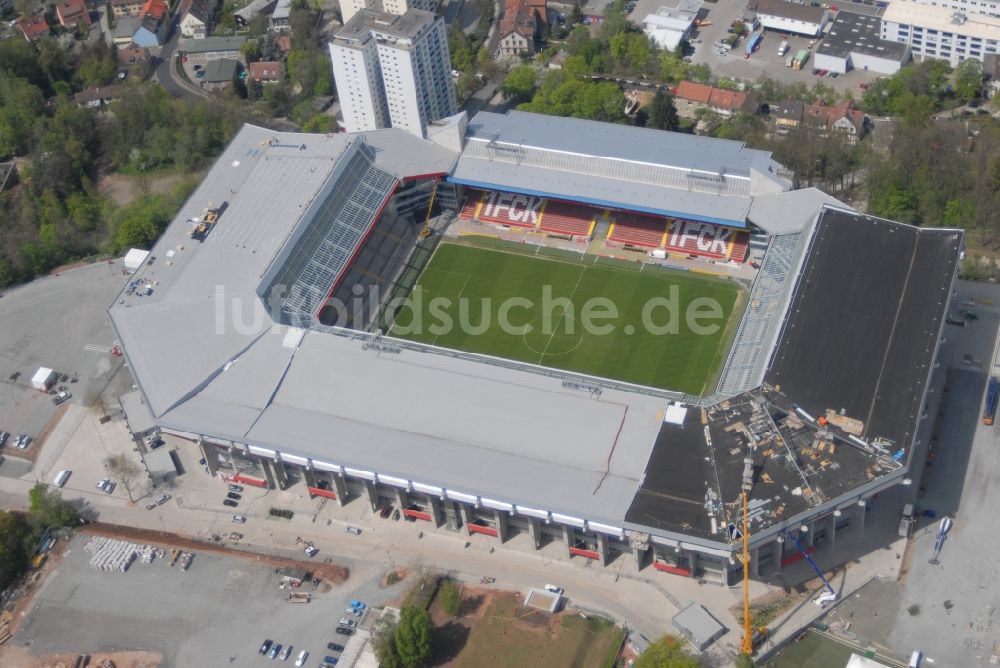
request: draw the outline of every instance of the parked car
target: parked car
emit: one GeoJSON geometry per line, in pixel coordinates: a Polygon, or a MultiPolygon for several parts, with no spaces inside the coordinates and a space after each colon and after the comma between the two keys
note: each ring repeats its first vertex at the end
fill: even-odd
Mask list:
{"type": "Polygon", "coordinates": [[[317,548],[310,544],[311,545],[307,545],[304,551],[307,556],[311,557],[315,556],[318,552],[317,548]]]}
{"type": "Polygon", "coordinates": [[[99,491],[104,491],[106,487],[110,482],[110,480],[106,479],[101,479],[96,485],[96,489],[101,490],[99,491]]]}
{"type": "Polygon", "coordinates": [[[331,656],[324,656],[324,664],[331,666],[336,666],[338,662],[338,658],[331,656]]]}
{"type": "Polygon", "coordinates": [[[329,642],[326,649],[337,652],[343,652],[344,646],[333,642],[329,642]]]}
{"type": "Polygon", "coordinates": [[[287,645],[282,652],[279,657],[281,661],[286,661],[290,656],[293,650],[293,645],[287,645]]]}
{"type": "Polygon", "coordinates": [[[355,535],[360,535],[362,532],[360,528],[353,526],[349,526],[345,528],[345,532],[355,535]]]}
{"type": "Polygon", "coordinates": [[[282,649],[282,645],[279,643],[275,643],[272,647],[270,651],[267,655],[272,660],[276,658],[282,649]]]}
{"type": "Polygon", "coordinates": [[[365,610],[358,608],[349,607],[345,609],[346,613],[357,616],[359,617],[363,615],[364,611],[365,610]]]}
{"type": "Polygon", "coordinates": [[[5,444],[9,437],[9,432],[4,431],[0,431],[0,446],[1,448],[5,444]]]}
{"type": "Polygon", "coordinates": [[[104,491],[107,494],[112,494],[116,488],[116,482],[112,481],[108,481],[107,485],[105,486],[104,491]]]}
{"type": "Polygon", "coordinates": [[[259,654],[264,655],[269,651],[273,643],[271,639],[266,639],[262,644],[259,650],[259,654]]]}
{"type": "Polygon", "coordinates": [[[338,623],[343,626],[354,628],[357,624],[355,620],[344,617],[340,619],[338,623]]]}
{"type": "Polygon", "coordinates": [[[361,609],[365,609],[367,605],[363,602],[358,600],[351,599],[349,604],[352,608],[361,609]]]}
{"type": "Polygon", "coordinates": [[[341,626],[337,626],[335,629],[335,633],[342,635],[349,635],[353,634],[354,630],[353,628],[341,626]]]}
{"type": "Polygon", "coordinates": [[[237,501],[241,499],[241,495],[235,492],[228,492],[227,494],[227,498],[237,501]]]}
{"type": "Polygon", "coordinates": [[[299,654],[295,662],[295,666],[300,667],[304,666],[309,654],[307,650],[302,650],[299,654]]]}
{"type": "Polygon", "coordinates": [[[228,499],[223,500],[223,505],[234,508],[238,506],[238,504],[236,501],[226,498],[228,499]]]}
{"type": "MultiPolygon", "coordinates": [[[[379,514],[381,518],[385,519],[389,517],[393,509],[391,505],[386,505],[381,509],[379,514]]],[[[2,441],[0,441],[0,444],[2,444],[2,441]]]]}
{"type": "Polygon", "coordinates": [[[232,516],[232,522],[241,524],[246,522],[247,519],[245,515],[239,514],[237,514],[232,516]]]}
{"type": "Polygon", "coordinates": [[[564,589],[555,585],[551,584],[545,584],[544,587],[545,590],[551,593],[560,595],[564,593],[564,589]]]}
{"type": "MultiPolygon", "coordinates": [[[[227,489],[231,492],[238,492],[236,493],[242,492],[244,488],[242,486],[234,484],[229,484],[227,489]]],[[[204,465],[204,460],[202,462],[204,465]]]]}
{"type": "Polygon", "coordinates": [[[66,391],[60,391],[54,396],[52,400],[55,405],[59,405],[72,397],[72,394],[66,391]]]}
{"type": "Polygon", "coordinates": [[[161,505],[167,501],[172,497],[168,494],[164,494],[159,497],[155,500],[156,505],[161,505]]]}

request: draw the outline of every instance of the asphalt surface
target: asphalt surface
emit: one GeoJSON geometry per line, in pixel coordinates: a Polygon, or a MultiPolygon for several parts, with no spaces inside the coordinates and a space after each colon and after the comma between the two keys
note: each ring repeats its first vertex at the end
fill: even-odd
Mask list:
{"type": "Polygon", "coordinates": [[[168,40],[161,48],[159,54],[156,58],[155,73],[155,79],[171,96],[193,101],[198,101],[206,99],[205,95],[197,91],[179,80],[174,69],[174,54],[177,49],[181,36],[179,26],[180,15],[179,11],[168,33],[168,40]]]}
{"type": "Polygon", "coordinates": [[[137,559],[125,574],[99,571],[89,566],[90,554],[84,550],[86,536],[76,536],[69,545],[69,553],[43,587],[14,642],[29,645],[34,654],[134,650],[163,651],[166,665],[182,666],[271,665],[270,660],[257,654],[265,638],[293,647],[292,660],[303,650],[310,651],[307,666],[315,666],[329,653],[325,645],[332,640],[346,646],[346,638],[332,632],[353,597],[372,605],[381,605],[403,592],[403,584],[384,589],[380,587],[382,573],[363,563],[353,563],[354,576],[325,594],[304,584],[298,591],[310,591],[314,596],[308,604],[289,604],[271,567],[247,559],[197,552],[188,571],[169,565],[170,554],[147,565],[137,559]]]}

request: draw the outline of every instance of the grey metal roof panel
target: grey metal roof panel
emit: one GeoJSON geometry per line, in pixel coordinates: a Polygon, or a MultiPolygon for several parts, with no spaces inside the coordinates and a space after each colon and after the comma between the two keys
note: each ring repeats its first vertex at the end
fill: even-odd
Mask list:
{"type": "Polygon", "coordinates": [[[749,210],[748,220],[771,234],[787,234],[802,230],[816,217],[825,204],[845,210],[853,210],[847,205],[815,188],[806,188],[782,193],[759,195],[754,198],[749,210]]]}
{"type": "Polygon", "coordinates": [[[724,196],[645,184],[638,182],[586,175],[565,171],[466,157],[461,157],[450,180],[458,183],[485,188],[493,188],[538,195],[558,197],[586,202],[593,205],[639,211],[662,215],[686,216],[695,219],[729,225],[743,225],[752,202],[749,197],[724,196]]]}
{"type": "Polygon", "coordinates": [[[500,141],[587,156],[614,157],[629,161],[716,172],[723,171],[749,174],[751,166],[766,168],[770,160],[770,152],[750,149],[741,142],[574,118],[564,118],[511,110],[507,115],[481,111],[469,121],[467,137],[500,141]]]}

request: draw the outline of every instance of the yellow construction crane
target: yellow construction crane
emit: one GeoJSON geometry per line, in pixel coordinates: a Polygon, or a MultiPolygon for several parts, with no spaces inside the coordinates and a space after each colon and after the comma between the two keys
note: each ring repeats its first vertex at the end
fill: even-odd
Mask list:
{"type": "Polygon", "coordinates": [[[750,607],[749,588],[749,537],[747,508],[752,478],[752,460],[749,456],[745,461],[744,480],[742,495],[742,533],[743,589],[743,620],[744,632],[742,642],[742,652],[748,656],[753,656],[753,631],[750,607]]]}
{"type": "Polygon", "coordinates": [[[433,186],[431,196],[429,202],[424,224],[419,233],[421,239],[426,238],[431,235],[431,230],[429,226],[429,223],[436,195],[436,191],[439,181],[435,180],[433,186]]]}

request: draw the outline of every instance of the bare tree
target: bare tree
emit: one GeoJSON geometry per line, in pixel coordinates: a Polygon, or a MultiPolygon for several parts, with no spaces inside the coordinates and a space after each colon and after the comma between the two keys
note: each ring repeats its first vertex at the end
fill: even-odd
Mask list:
{"type": "Polygon", "coordinates": [[[139,464],[124,454],[119,454],[108,457],[105,463],[110,474],[126,491],[129,497],[130,501],[134,501],[133,492],[136,488],[140,478],[145,472],[144,468],[139,464]]]}

